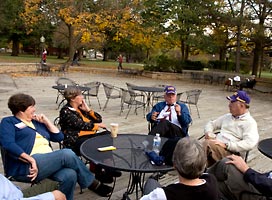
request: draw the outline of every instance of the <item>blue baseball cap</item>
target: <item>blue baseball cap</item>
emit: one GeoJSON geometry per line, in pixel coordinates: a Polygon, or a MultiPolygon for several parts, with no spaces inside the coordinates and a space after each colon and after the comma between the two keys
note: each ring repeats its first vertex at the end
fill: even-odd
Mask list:
{"type": "Polygon", "coordinates": [[[240,90],[236,92],[231,96],[227,96],[226,98],[232,102],[234,102],[238,101],[242,102],[246,104],[249,104],[250,102],[250,98],[246,92],[241,90],[240,90]]]}
{"type": "Polygon", "coordinates": [[[164,90],[165,93],[168,94],[176,94],[176,88],[173,86],[166,86],[164,90]]]}

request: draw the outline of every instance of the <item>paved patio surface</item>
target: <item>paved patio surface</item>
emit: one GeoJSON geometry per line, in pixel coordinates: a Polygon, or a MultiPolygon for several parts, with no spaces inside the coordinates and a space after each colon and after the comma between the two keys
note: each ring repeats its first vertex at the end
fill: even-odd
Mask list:
{"type": "MultiPolygon", "coordinates": [[[[81,84],[93,81],[98,81],[112,84],[116,86],[126,88],[126,82],[146,86],[151,86],[161,84],[171,84],[176,86],[179,93],[191,89],[201,89],[202,93],[200,97],[198,105],[200,114],[200,118],[198,118],[196,110],[192,105],[192,114],[193,122],[189,130],[190,137],[198,137],[203,134],[203,128],[207,121],[228,112],[228,102],[225,97],[232,93],[224,90],[222,85],[212,85],[200,83],[193,83],[190,81],[172,80],[157,80],[140,77],[132,77],[120,75],[113,70],[113,73],[101,74],[98,73],[94,74],[90,73],[68,72],[65,76],[74,80],[79,84],[81,84]]],[[[50,76],[11,76],[7,74],[0,74],[0,119],[11,114],[7,106],[7,100],[13,94],[19,92],[27,93],[33,96],[36,100],[37,113],[44,113],[53,121],[58,115],[59,111],[57,110],[56,99],[57,91],[51,88],[59,76],[54,75],[50,76]]],[[[98,112],[103,116],[104,123],[109,126],[110,123],[115,122],[119,123],[119,130],[120,134],[125,133],[135,133],[148,134],[147,123],[140,109],[137,116],[132,111],[126,120],[125,117],[127,110],[120,116],[120,100],[110,100],[105,111],[100,110],[96,98],[91,98],[92,108],[98,112]]],[[[271,137],[272,129],[272,94],[266,94],[251,90],[250,95],[252,99],[250,111],[253,116],[256,120],[258,124],[260,139],[271,137]]],[[[262,172],[272,168],[272,164],[271,160],[262,155],[255,147],[250,153],[248,162],[250,166],[262,172]]],[[[123,172],[123,176],[117,179],[115,190],[111,199],[115,200],[120,199],[125,191],[126,186],[128,182],[128,174],[123,172]]],[[[77,187],[75,194],[75,199],[105,199],[98,196],[92,192],[85,190],[83,194],[79,194],[79,187],[77,187]]],[[[174,172],[167,175],[160,181],[164,184],[168,184],[177,178],[174,172]]],[[[102,85],[99,91],[99,97],[102,107],[106,100],[102,85]]],[[[1,167],[0,172],[4,172],[1,167]]],[[[131,196],[132,200],[135,197],[131,196]]]]}

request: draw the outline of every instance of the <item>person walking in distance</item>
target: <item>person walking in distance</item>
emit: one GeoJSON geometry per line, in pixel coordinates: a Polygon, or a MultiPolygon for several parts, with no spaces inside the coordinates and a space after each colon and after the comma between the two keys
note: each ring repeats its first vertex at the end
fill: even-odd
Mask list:
{"type": "Polygon", "coordinates": [[[79,54],[77,49],[74,54],[72,64],[70,65],[74,66],[72,65],[77,64],[79,66],[81,65],[78,63],[79,59],[79,54]]]}
{"type": "Polygon", "coordinates": [[[45,64],[46,64],[46,60],[47,54],[46,48],[44,48],[42,55],[42,63],[45,64]]]}
{"type": "Polygon", "coordinates": [[[123,69],[122,66],[123,59],[122,54],[120,54],[117,59],[118,61],[118,71],[123,69]]]}

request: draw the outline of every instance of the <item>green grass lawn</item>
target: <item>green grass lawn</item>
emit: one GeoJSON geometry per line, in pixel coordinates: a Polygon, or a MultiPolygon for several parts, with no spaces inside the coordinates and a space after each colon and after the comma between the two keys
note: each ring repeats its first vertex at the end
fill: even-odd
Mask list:
{"type": "Polygon", "coordinates": [[[261,78],[267,78],[272,79],[272,73],[271,73],[267,71],[262,71],[261,76],[261,78]]]}
{"type": "MultiPolygon", "coordinates": [[[[32,55],[24,55],[14,56],[10,56],[10,54],[1,54],[0,52],[0,62],[17,63],[33,63],[40,62],[40,57],[36,57],[32,55]]],[[[111,61],[93,60],[89,60],[85,58],[82,58],[79,62],[82,66],[87,67],[106,68],[117,68],[118,62],[116,61],[111,61]]],[[[56,58],[56,56],[47,56],[47,63],[55,64],[59,64],[64,63],[66,62],[68,58],[60,59],[56,58]]],[[[143,65],[138,63],[125,63],[124,61],[123,66],[123,68],[130,68],[139,69],[143,69],[143,65]]]]}

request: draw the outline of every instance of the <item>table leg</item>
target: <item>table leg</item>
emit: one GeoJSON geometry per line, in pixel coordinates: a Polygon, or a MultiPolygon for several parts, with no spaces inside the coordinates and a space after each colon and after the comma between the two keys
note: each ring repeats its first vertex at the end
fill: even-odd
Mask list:
{"type": "Polygon", "coordinates": [[[116,181],[116,177],[112,177],[114,178],[113,187],[112,185],[112,190],[109,197],[108,196],[108,200],[110,200],[111,197],[113,193],[115,187],[116,181]]]}
{"type": "Polygon", "coordinates": [[[150,111],[151,99],[151,93],[149,92],[146,93],[147,98],[146,103],[146,111],[149,112],[150,111]]]}
{"type": "Polygon", "coordinates": [[[130,177],[127,189],[127,194],[132,194],[136,188],[135,194],[136,192],[136,199],[140,199],[138,197],[138,192],[140,188],[141,194],[142,197],[143,193],[143,189],[144,183],[145,173],[139,172],[131,172],[130,175],[130,177]]]}

